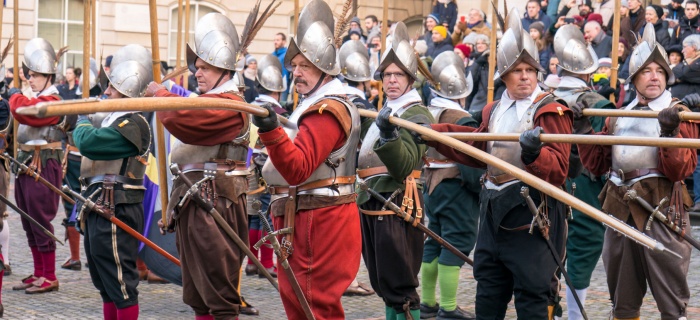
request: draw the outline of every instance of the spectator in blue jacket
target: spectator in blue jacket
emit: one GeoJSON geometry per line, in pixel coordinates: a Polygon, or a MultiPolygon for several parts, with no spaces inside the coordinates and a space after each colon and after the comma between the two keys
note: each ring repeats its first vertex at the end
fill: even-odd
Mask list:
{"type": "MultiPolygon", "coordinates": [[[[280,32],[275,35],[274,42],[274,48],[273,54],[279,59],[281,64],[284,66],[284,58],[286,54],[287,50],[286,39],[286,34],[280,32]]],[[[286,68],[282,68],[283,78],[288,85],[290,82],[290,74],[286,68]]],[[[287,101],[288,93],[290,91],[285,91],[281,93],[280,101],[287,101]]]]}
{"type": "Polygon", "coordinates": [[[531,24],[535,22],[540,21],[544,24],[546,30],[550,28],[551,22],[551,18],[544,13],[541,8],[540,0],[528,0],[526,7],[526,12],[521,20],[524,30],[529,30],[531,24]]]}
{"type": "Polygon", "coordinates": [[[456,23],[457,18],[458,14],[458,6],[454,0],[438,0],[433,7],[431,13],[438,18],[447,29],[448,30],[453,30],[456,23]]]}

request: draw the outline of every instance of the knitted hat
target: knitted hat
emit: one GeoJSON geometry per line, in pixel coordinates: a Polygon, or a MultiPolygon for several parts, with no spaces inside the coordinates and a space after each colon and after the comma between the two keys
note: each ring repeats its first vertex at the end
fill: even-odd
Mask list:
{"type": "Polygon", "coordinates": [[[478,34],[475,32],[471,32],[470,34],[465,37],[464,38],[462,42],[462,43],[467,44],[475,45],[476,43],[476,39],[478,34]]]}
{"type": "Polygon", "coordinates": [[[359,17],[356,16],[352,18],[350,22],[350,23],[354,22],[358,24],[358,26],[361,26],[362,25],[360,20],[359,17]]]}
{"type": "Polygon", "coordinates": [[[356,34],[360,37],[362,37],[362,34],[360,29],[358,28],[351,28],[348,33],[348,35],[356,34]]]}
{"type": "Polygon", "coordinates": [[[426,18],[427,19],[432,19],[434,20],[436,24],[440,24],[440,20],[437,16],[433,14],[429,14],[426,18]]]}
{"type": "Polygon", "coordinates": [[[648,9],[650,8],[654,10],[658,18],[659,18],[660,20],[663,15],[664,14],[663,9],[661,6],[655,5],[651,5],[647,6],[647,8],[648,9]]]}
{"type": "Polygon", "coordinates": [[[253,56],[249,54],[249,55],[246,56],[245,61],[245,65],[249,65],[250,63],[255,62],[257,63],[257,61],[253,56]]]}
{"type": "Polygon", "coordinates": [[[113,57],[113,55],[110,55],[106,57],[105,61],[105,65],[106,67],[110,67],[113,57]]]}
{"type": "Polygon", "coordinates": [[[541,37],[544,37],[544,27],[545,29],[544,23],[540,21],[537,21],[530,24],[530,29],[535,29],[539,32],[541,37]]]}
{"type": "Polygon", "coordinates": [[[462,52],[465,57],[469,57],[471,52],[471,48],[466,45],[461,43],[455,46],[455,50],[456,49],[462,52]]]}
{"type": "Polygon", "coordinates": [[[611,68],[612,66],[612,59],[608,57],[603,57],[605,58],[600,58],[598,61],[599,67],[606,67],[611,68]]]}
{"type": "Polygon", "coordinates": [[[437,32],[444,38],[448,37],[447,36],[447,30],[444,26],[440,25],[439,26],[435,26],[432,31],[435,32],[437,32]]]}
{"type": "Polygon", "coordinates": [[[587,21],[595,21],[599,23],[599,25],[603,26],[603,20],[602,15],[601,15],[597,13],[590,13],[587,18],[587,21]]]}
{"type": "Polygon", "coordinates": [[[621,0],[621,7],[627,7],[627,8],[629,7],[628,2],[628,0],[621,0]]]}
{"type": "Polygon", "coordinates": [[[683,0],[672,0],[673,2],[681,4],[685,1],[683,0]]]}
{"type": "Polygon", "coordinates": [[[414,48],[416,51],[417,52],[422,56],[426,53],[428,48],[425,40],[417,40],[415,45],[414,48]]]}

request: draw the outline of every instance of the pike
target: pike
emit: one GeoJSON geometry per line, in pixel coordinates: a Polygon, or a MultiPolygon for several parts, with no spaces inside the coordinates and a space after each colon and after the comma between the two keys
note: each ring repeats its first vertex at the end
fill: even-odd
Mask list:
{"type": "MultiPolygon", "coordinates": [[[[1,157],[12,162],[17,165],[19,169],[18,172],[20,173],[24,173],[32,177],[37,181],[44,185],[57,194],[66,201],[74,205],[76,201],[58,188],[42,177],[34,170],[30,168],[25,164],[11,157],[6,151],[1,157]]],[[[32,158],[31,157],[27,161],[32,158]]]]}
{"type": "Polygon", "coordinates": [[[4,202],[8,206],[18,213],[32,224],[38,227],[44,233],[55,241],[63,245],[65,244],[62,242],[53,234],[25,212],[18,207],[1,194],[0,195],[0,201],[4,202]]]}
{"type": "MultiPolygon", "coordinates": [[[[595,220],[604,224],[637,242],[647,248],[657,252],[666,252],[677,257],[680,255],[666,248],[663,244],[631,227],[624,222],[609,215],[603,213],[579,199],[573,197],[564,191],[529,173],[511,164],[506,162],[472,146],[419,125],[396,117],[390,117],[389,121],[396,125],[429,137],[443,144],[472,157],[477,160],[491,165],[513,176],[529,186],[536,186],[538,190],[580,211],[595,220]]],[[[377,118],[377,112],[359,109],[360,116],[368,118],[377,118]]]]}
{"type": "MultiPolygon", "coordinates": [[[[415,218],[409,215],[398,206],[390,200],[385,198],[376,191],[368,187],[368,185],[360,178],[358,182],[360,189],[367,192],[377,200],[383,203],[386,208],[394,212],[400,218],[406,221],[410,224],[413,224],[415,218]]],[[[455,255],[473,267],[473,261],[467,256],[455,247],[421,223],[419,223],[414,226],[423,232],[428,236],[432,238],[455,255]]]]}
{"type": "Polygon", "coordinates": [[[687,233],[666,216],[660,212],[660,209],[669,201],[667,197],[662,199],[657,207],[653,208],[647,201],[637,195],[636,190],[629,190],[625,196],[630,199],[634,200],[642,206],[643,208],[651,213],[645,229],[650,231],[651,223],[654,219],[658,220],[667,228],[680,236],[695,248],[700,250],[700,242],[687,233]]]}
{"type": "MultiPolygon", "coordinates": [[[[586,116],[618,117],[625,117],[648,118],[657,118],[660,111],[642,110],[632,110],[610,109],[597,109],[587,108],[583,110],[583,115],[586,116]]],[[[681,121],[696,121],[700,120],[700,112],[681,111],[679,114],[681,121]]]]}
{"type": "MultiPolygon", "coordinates": [[[[628,145],[677,148],[685,148],[700,149],[700,139],[677,138],[641,137],[625,136],[570,134],[540,134],[540,140],[544,143],[591,144],[594,145],[628,145]]],[[[520,135],[516,133],[510,134],[480,133],[445,133],[443,134],[461,141],[507,141],[518,142],[520,135]]],[[[427,141],[434,140],[428,137],[421,137],[427,141]]]]}
{"type": "MultiPolygon", "coordinates": [[[[213,217],[217,224],[229,237],[246,255],[257,267],[274,287],[279,291],[278,284],[267,270],[255,255],[245,243],[234,231],[227,223],[222,216],[213,205],[213,204],[203,198],[202,197],[199,191],[199,185],[211,178],[207,177],[195,183],[194,183],[184,174],[180,170],[178,165],[174,163],[170,167],[170,171],[175,179],[181,179],[189,189],[178,206],[182,206],[187,199],[192,199],[200,207],[213,217]]],[[[175,98],[170,98],[162,100],[169,100],[175,98]]]]}
{"type": "Polygon", "coordinates": [[[308,320],[313,320],[315,317],[299,284],[288,261],[284,256],[281,250],[281,246],[277,237],[277,235],[288,234],[292,232],[291,228],[286,228],[275,231],[273,231],[267,219],[264,214],[260,209],[260,203],[257,202],[253,204],[253,209],[256,210],[258,215],[267,235],[258,241],[254,246],[256,250],[260,248],[265,241],[269,241],[272,246],[275,253],[278,258],[278,262],[281,266],[289,280],[295,294],[301,305],[308,320]]]}
{"type": "MultiPolygon", "coordinates": [[[[549,221],[536,206],[533,199],[529,196],[529,188],[522,186],[520,194],[525,200],[529,209],[533,215],[533,221],[532,221],[529,233],[532,234],[535,226],[537,226],[559,268],[562,273],[569,288],[574,288],[567,271],[559,254],[556,250],[549,236],[549,221]]],[[[582,316],[585,320],[589,320],[582,304],[575,290],[571,290],[575,301],[581,313],[582,316]]]]}
{"type": "MultiPolygon", "coordinates": [[[[92,211],[119,227],[129,234],[169,260],[179,266],[182,266],[179,260],[144,236],[129,226],[119,219],[103,210],[89,198],[84,197],[80,194],[74,191],[68,186],[64,185],[62,189],[83,203],[83,207],[81,212],[85,209],[92,211]]],[[[101,189],[96,190],[100,191],[101,189]]]]}

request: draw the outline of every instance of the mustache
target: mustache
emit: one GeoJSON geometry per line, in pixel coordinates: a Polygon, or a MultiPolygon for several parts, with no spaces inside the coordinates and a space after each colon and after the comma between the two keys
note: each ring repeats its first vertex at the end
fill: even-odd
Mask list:
{"type": "Polygon", "coordinates": [[[294,81],[295,84],[304,84],[308,85],[307,81],[303,79],[297,78],[295,78],[294,81]]]}

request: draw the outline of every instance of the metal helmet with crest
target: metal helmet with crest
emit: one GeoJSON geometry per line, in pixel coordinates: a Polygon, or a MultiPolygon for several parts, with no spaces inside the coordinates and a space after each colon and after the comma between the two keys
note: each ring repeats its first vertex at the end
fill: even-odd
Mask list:
{"type": "Polygon", "coordinates": [[[199,20],[195,28],[194,39],[194,48],[188,42],[186,56],[187,62],[189,69],[192,73],[196,72],[195,61],[200,59],[212,66],[226,70],[235,71],[235,66],[240,47],[239,38],[238,34],[234,25],[229,18],[220,13],[213,12],[207,14],[199,20]]]}
{"type": "Polygon", "coordinates": [[[334,39],[334,15],[327,3],[321,0],[313,0],[304,7],[299,17],[298,25],[295,37],[291,39],[286,53],[284,59],[284,66],[291,72],[291,61],[297,54],[301,54],[312,64],[323,72],[333,76],[338,75],[340,69],[337,59],[336,49],[334,39]]]}
{"type": "Polygon", "coordinates": [[[100,71],[100,84],[103,91],[110,85],[121,94],[130,98],[143,97],[147,85],[153,80],[152,61],[152,56],[149,50],[142,46],[137,44],[129,44],[119,49],[113,56],[109,75],[105,71],[103,66],[100,71]]]}
{"type": "Polygon", "coordinates": [[[564,70],[577,74],[590,74],[594,72],[598,69],[598,59],[597,55],[589,43],[588,45],[580,29],[575,25],[571,24],[567,24],[558,29],[554,38],[553,43],[555,53],[559,60],[559,67],[564,70]]]}
{"type": "Polygon", "coordinates": [[[284,92],[287,88],[282,71],[282,65],[277,57],[272,54],[267,54],[258,60],[256,79],[263,88],[272,92],[284,92]]]}
{"type": "Polygon", "coordinates": [[[473,80],[471,76],[467,77],[465,75],[464,61],[453,51],[445,51],[437,56],[433,62],[431,68],[431,73],[435,83],[431,91],[440,96],[449,99],[458,99],[463,98],[469,95],[473,89],[473,80]]]}
{"type": "Polygon", "coordinates": [[[372,77],[369,65],[369,56],[366,46],[359,40],[349,40],[342,45],[339,52],[339,56],[340,72],[344,78],[351,81],[360,82],[370,81],[372,77]]]}
{"type": "Polygon", "coordinates": [[[544,68],[540,65],[539,58],[539,53],[536,45],[534,41],[530,36],[523,28],[520,18],[519,12],[515,7],[507,14],[508,26],[501,39],[496,51],[496,61],[498,73],[501,78],[522,62],[529,64],[540,72],[545,72],[544,68]]]}
{"type": "Polygon", "coordinates": [[[406,25],[402,22],[398,22],[395,27],[391,47],[383,55],[380,64],[375,72],[374,76],[375,80],[381,80],[381,74],[387,67],[393,63],[397,65],[401,69],[410,77],[414,80],[417,79],[418,63],[414,48],[410,43],[410,39],[408,35],[408,31],[406,25]]]}
{"type": "Polygon", "coordinates": [[[88,79],[89,81],[89,85],[90,89],[101,83],[98,82],[99,71],[96,60],[94,58],[90,57],[89,64],[89,71],[87,72],[83,72],[80,77],[79,82],[82,86],[83,81],[83,77],[86,73],[89,77],[88,79]]]}
{"type": "Polygon", "coordinates": [[[42,38],[35,38],[27,42],[24,52],[24,60],[22,64],[22,67],[25,77],[29,78],[29,70],[38,73],[52,75],[57,73],[57,55],[52,45],[46,40],[42,38]]]}
{"type": "Polygon", "coordinates": [[[630,83],[638,72],[643,69],[649,64],[654,62],[663,68],[666,73],[667,79],[667,84],[671,84],[675,82],[675,76],[671,69],[666,51],[661,44],[656,41],[655,30],[653,24],[647,23],[644,28],[643,35],[636,47],[633,50],[630,57],[629,66],[629,76],[626,82],[630,83]]]}

